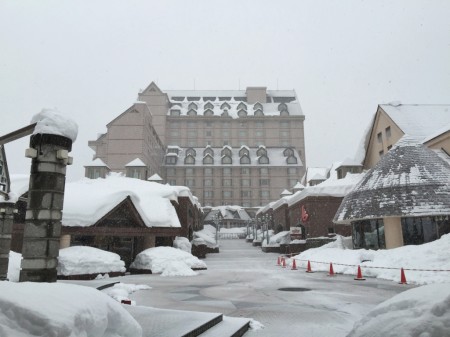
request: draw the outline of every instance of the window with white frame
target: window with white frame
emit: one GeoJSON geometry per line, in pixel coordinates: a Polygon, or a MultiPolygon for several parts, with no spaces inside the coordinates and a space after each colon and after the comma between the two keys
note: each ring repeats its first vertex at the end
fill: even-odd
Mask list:
{"type": "Polygon", "coordinates": [[[222,179],[222,186],[227,187],[231,187],[232,185],[232,179],[222,179]]]}
{"type": "Polygon", "coordinates": [[[225,191],[221,192],[223,193],[223,198],[231,198],[233,195],[232,191],[225,191]]]}
{"type": "Polygon", "coordinates": [[[213,198],[213,191],[209,190],[205,190],[204,193],[204,198],[213,198]]]}
{"type": "Polygon", "coordinates": [[[213,173],[213,169],[211,168],[205,168],[204,171],[204,175],[207,176],[211,176],[213,173]]]}
{"type": "Polygon", "coordinates": [[[196,186],[195,185],[195,179],[191,178],[186,178],[185,181],[185,186],[190,187],[196,186]]]}
{"type": "Polygon", "coordinates": [[[223,175],[226,176],[230,176],[231,174],[231,168],[223,168],[223,175]]]}
{"type": "Polygon", "coordinates": [[[260,179],[260,186],[269,186],[270,184],[270,179],[260,179]]]}
{"type": "Polygon", "coordinates": [[[185,174],[188,176],[190,176],[194,174],[194,169],[192,168],[186,168],[185,170],[185,174]]]}
{"type": "Polygon", "coordinates": [[[204,179],[204,186],[207,187],[213,186],[213,180],[211,179],[204,179]]]}
{"type": "Polygon", "coordinates": [[[250,169],[248,168],[241,168],[241,174],[246,175],[250,174],[250,169]]]}
{"type": "Polygon", "coordinates": [[[251,179],[241,179],[241,186],[246,187],[252,186],[251,185],[251,179]]]}

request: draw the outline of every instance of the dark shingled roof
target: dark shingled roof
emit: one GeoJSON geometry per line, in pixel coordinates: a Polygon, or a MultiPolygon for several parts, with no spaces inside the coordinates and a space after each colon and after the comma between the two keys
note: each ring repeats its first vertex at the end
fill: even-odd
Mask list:
{"type": "Polygon", "coordinates": [[[379,218],[391,216],[426,216],[450,214],[450,165],[439,157],[436,153],[423,145],[404,137],[398,142],[396,146],[383,156],[376,166],[366,173],[360,182],[343,200],[334,218],[333,222],[348,224],[352,221],[364,219],[379,218]]]}

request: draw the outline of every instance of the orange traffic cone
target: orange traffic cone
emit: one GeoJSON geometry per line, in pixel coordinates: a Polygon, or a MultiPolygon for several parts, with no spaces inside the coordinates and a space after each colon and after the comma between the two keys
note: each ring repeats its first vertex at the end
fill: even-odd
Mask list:
{"type": "Polygon", "coordinates": [[[296,260],[295,259],[291,259],[293,260],[292,265],[291,271],[292,270],[297,270],[296,264],[296,260]]]}
{"type": "Polygon", "coordinates": [[[313,273],[313,271],[311,269],[311,265],[309,260],[308,259],[307,268],[306,272],[309,273],[313,273]]]}
{"type": "Polygon", "coordinates": [[[335,276],[335,273],[334,272],[332,263],[330,263],[329,274],[326,276],[335,276]]]}
{"type": "Polygon", "coordinates": [[[406,278],[405,275],[404,270],[405,269],[401,268],[401,279],[399,283],[400,284],[407,284],[406,278]]]}
{"type": "Polygon", "coordinates": [[[282,258],[282,268],[286,268],[286,263],[284,258],[282,258]]]}
{"type": "Polygon", "coordinates": [[[361,281],[366,279],[364,278],[363,278],[361,270],[361,268],[358,264],[358,269],[356,278],[353,279],[355,280],[357,280],[361,281]]]}
{"type": "Polygon", "coordinates": [[[281,265],[281,261],[279,256],[278,255],[277,261],[277,265],[280,266],[281,265]]]}

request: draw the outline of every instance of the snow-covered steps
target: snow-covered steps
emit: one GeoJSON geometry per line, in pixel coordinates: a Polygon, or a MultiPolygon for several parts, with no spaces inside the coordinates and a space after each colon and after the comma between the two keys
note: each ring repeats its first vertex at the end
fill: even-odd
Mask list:
{"type": "Polygon", "coordinates": [[[200,335],[200,337],[242,337],[249,328],[250,323],[249,319],[241,318],[230,317],[224,316],[223,321],[209,329],[207,331],[200,335]]]}
{"type": "Polygon", "coordinates": [[[223,318],[221,313],[209,313],[175,310],[161,309],[149,307],[124,305],[124,307],[135,319],[142,327],[143,331],[143,337],[193,337],[198,336],[210,328],[221,322],[223,318]]]}

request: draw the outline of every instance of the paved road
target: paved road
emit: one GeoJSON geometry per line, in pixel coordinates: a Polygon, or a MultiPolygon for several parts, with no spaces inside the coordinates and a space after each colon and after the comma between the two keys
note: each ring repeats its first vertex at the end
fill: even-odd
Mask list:
{"type": "Polygon", "coordinates": [[[262,253],[260,248],[253,247],[244,240],[221,240],[220,254],[208,254],[205,260],[209,270],[199,272],[200,275],[193,277],[162,277],[158,275],[136,275],[123,277],[122,282],[151,285],[152,290],[138,292],[132,295],[132,299],[136,300],[138,305],[146,305],[161,308],[213,312],[221,312],[228,316],[253,318],[264,325],[265,329],[249,332],[245,336],[345,336],[356,321],[379,303],[410,287],[391,282],[374,279],[363,281],[354,281],[353,277],[341,275],[331,278],[324,273],[306,274],[303,269],[294,271],[276,266],[277,254],[262,253]],[[291,292],[277,290],[286,287],[305,288],[309,291],[291,292]]]}

